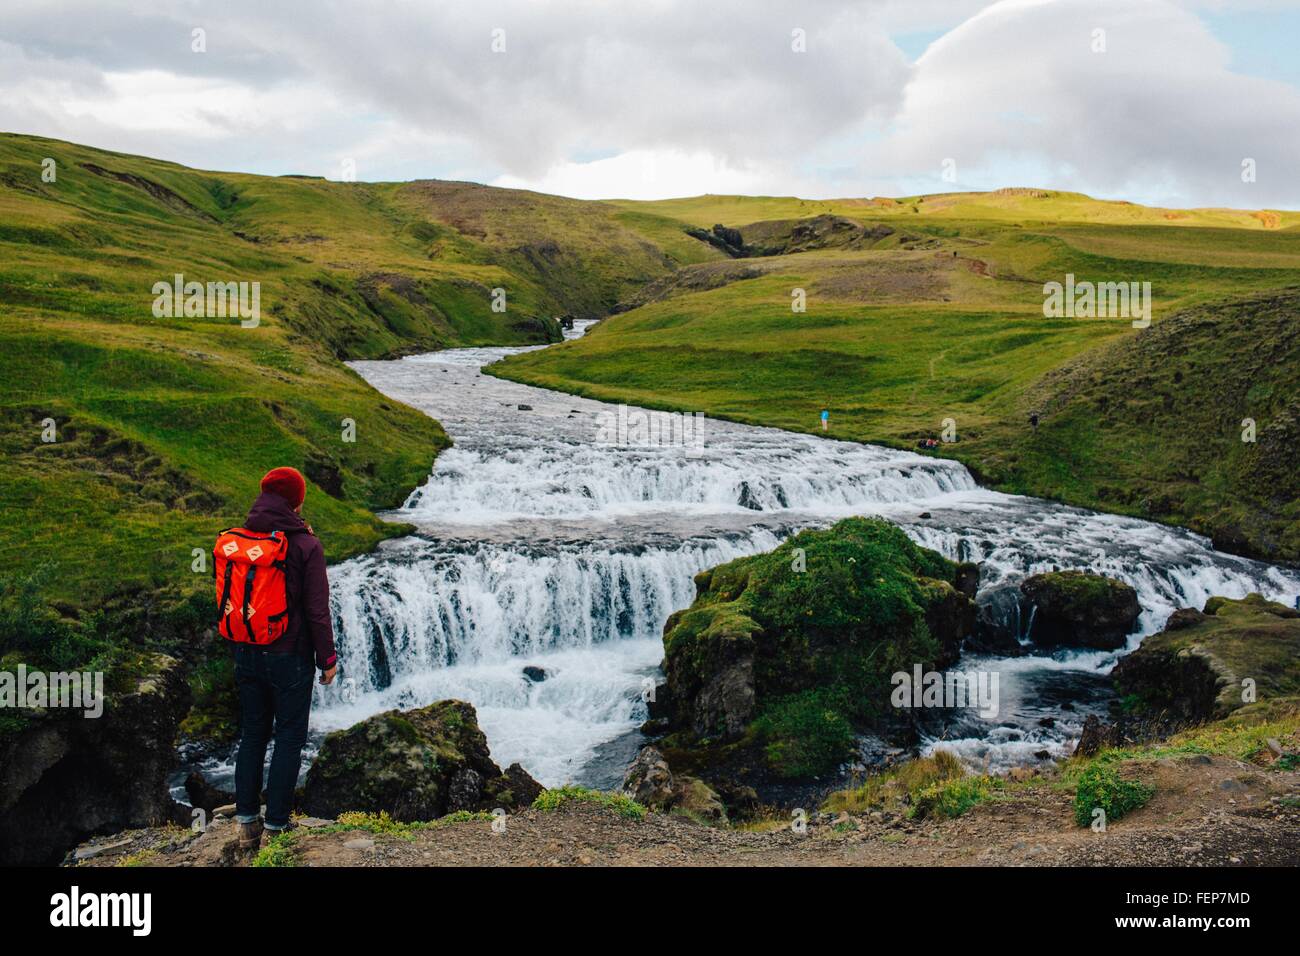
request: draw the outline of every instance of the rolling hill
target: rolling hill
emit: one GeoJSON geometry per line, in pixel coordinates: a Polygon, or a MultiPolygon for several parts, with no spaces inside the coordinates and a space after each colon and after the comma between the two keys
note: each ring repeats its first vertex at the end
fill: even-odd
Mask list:
{"type": "Polygon", "coordinates": [[[1193,526],[1232,550],[1277,559],[1300,558],[1296,478],[1300,217],[1283,211],[1161,210],[1043,190],[834,201],[713,196],[658,202],[590,202],[454,182],[357,183],[212,172],[30,136],[0,134],[0,496],[0,645],[6,661],[81,666],[127,642],[169,641],[205,621],[208,579],[201,561],[216,528],[237,523],[268,466],[300,466],[312,482],[306,511],[336,561],[402,530],[373,517],[417,486],[448,439],[436,422],[373,391],[343,363],[458,345],[545,343],[559,338],[554,315],[611,316],[583,340],[512,358],[495,372],[521,381],[596,396],[811,432],[827,407],[834,436],[911,447],[952,423],[957,441],[940,447],[996,487],[1193,526]],[[1042,284],[1070,273],[1097,281],[1150,281],[1155,324],[1139,332],[1126,320],[1044,319],[1042,284]],[[158,290],[178,282],[257,284],[261,312],[251,328],[237,315],[157,309],[158,290]],[[1244,418],[1256,421],[1256,442],[1239,441],[1244,418]],[[806,311],[791,311],[796,289],[806,297],[806,311]]]}
{"type": "Polygon", "coordinates": [[[1015,189],[995,193],[836,201],[714,196],[616,206],[683,219],[692,235],[728,258],[689,266],[650,283],[581,341],[510,359],[492,369],[503,377],[602,399],[689,411],[794,430],[820,431],[819,411],[828,409],[833,436],[905,447],[949,436],[934,453],[960,459],[992,487],[1192,527],[1226,550],[1273,560],[1300,560],[1300,399],[1300,215],[1280,211],[1162,210],[1050,191],[1015,189]],[[1152,325],[1138,330],[1129,318],[1045,318],[1044,283],[1079,281],[1150,283],[1152,325]]]}

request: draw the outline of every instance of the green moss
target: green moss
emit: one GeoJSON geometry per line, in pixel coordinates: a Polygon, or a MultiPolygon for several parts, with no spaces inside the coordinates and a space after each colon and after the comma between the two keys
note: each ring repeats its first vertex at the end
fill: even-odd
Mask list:
{"type": "Polygon", "coordinates": [[[915,545],[898,527],[879,519],[849,518],[824,531],[801,531],[773,551],[724,564],[696,577],[698,596],[690,608],[671,616],[664,629],[666,669],[674,701],[695,701],[714,676],[740,660],[752,660],[756,732],[764,739],[769,764],[783,776],[803,776],[828,771],[852,753],[853,729],[887,711],[891,674],[919,663],[936,663],[942,650],[926,624],[929,609],[959,596],[952,585],[958,566],[936,553],[915,545]]]}
{"type": "Polygon", "coordinates": [[[856,738],[853,727],[845,714],[853,709],[840,691],[815,689],[776,700],[756,721],[755,728],[766,741],[765,753],[769,766],[781,776],[793,778],[819,775],[833,770],[852,755],[856,738]]]}
{"type": "Polygon", "coordinates": [[[1105,604],[1115,591],[1127,588],[1122,582],[1096,574],[1075,570],[1064,570],[1036,575],[1042,586],[1052,594],[1054,607],[1064,614],[1072,616],[1079,611],[1105,604]]]}
{"type": "Polygon", "coordinates": [[[182,722],[181,732],[187,739],[222,743],[234,742],[238,734],[238,697],[235,685],[233,659],[228,648],[220,641],[214,641],[208,650],[208,656],[192,669],[189,680],[193,702],[190,711],[182,722]]]}
{"type": "Polygon", "coordinates": [[[619,794],[607,793],[573,785],[545,790],[537,797],[533,804],[534,810],[553,811],[568,803],[575,802],[589,803],[608,808],[625,818],[636,820],[643,820],[647,812],[644,806],[629,798],[619,794]]]}
{"type": "Polygon", "coordinates": [[[297,847],[298,835],[291,831],[269,836],[265,843],[252,861],[252,866],[259,868],[283,868],[296,866],[295,854],[297,847]]]}
{"type": "Polygon", "coordinates": [[[413,821],[407,822],[394,820],[387,811],[373,812],[350,811],[339,815],[336,823],[312,829],[311,834],[321,834],[354,831],[359,831],[399,837],[411,841],[418,832],[471,821],[492,821],[492,813],[483,812],[457,811],[432,821],[413,821]]]}

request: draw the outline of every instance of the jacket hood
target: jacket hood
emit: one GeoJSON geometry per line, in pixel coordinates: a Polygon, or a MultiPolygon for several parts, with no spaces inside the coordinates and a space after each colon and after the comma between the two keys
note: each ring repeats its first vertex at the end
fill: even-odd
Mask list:
{"type": "Polygon", "coordinates": [[[295,512],[284,497],[274,492],[263,492],[255,501],[248,514],[244,526],[247,530],[265,533],[278,530],[287,531],[306,529],[306,524],[300,515],[295,512]]]}

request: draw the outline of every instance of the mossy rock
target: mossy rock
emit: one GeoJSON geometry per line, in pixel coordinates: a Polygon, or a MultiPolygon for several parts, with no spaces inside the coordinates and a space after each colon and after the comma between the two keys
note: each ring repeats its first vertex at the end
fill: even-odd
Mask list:
{"type": "Polygon", "coordinates": [[[348,811],[387,812],[398,822],[433,820],[451,812],[522,808],[530,805],[542,789],[519,765],[512,765],[504,774],[491,758],[485,736],[478,726],[474,707],[463,701],[445,700],[413,711],[386,711],[344,730],[328,735],[306,778],[301,805],[308,814],[330,818],[348,811]]]}
{"type": "Polygon", "coordinates": [[[1030,637],[1035,643],[1047,646],[1076,646],[1110,650],[1123,647],[1135,627],[1141,611],[1135,590],[1129,585],[1116,579],[1078,570],[1065,570],[1034,575],[1026,579],[1020,587],[1025,601],[1034,610],[1030,637]]]}
{"type": "Polygon", "coordinates": [[[1147,709],[1165,711],[1185,719],[1204,720],[1223,717],[1253,700],[1261,701],[1300,694],[1300,613],[1254,593],[1239,601],[1215,596],[1208,601],[1203,612],[1185,608],[1174,613],[1161,633],[1146,638],[1139,649],[1120,660],[1111,676],[1121,694],[1134,696],[1147,709]]]}
{"type": "Polygon", "coordinates": [[[672,726],[678,738],[701,742],[736,741],[758,732],[767,739],[769,757],[792,777],[815,773],[836,760],[852,730],[889,710],[890,675],[919,663],[931,668],[955,663],[960,643],[973,628],[974,604],[968,595],[978,571],[916,545],[896,526],[878,519],[850,518],[826,530],[801,532],[773,551],[724,564],[696,577],[697,596],[691,607],[672,616],[665,626],[665,667],[672,726]],[[805,735],[809,726],[828,729],[830,738],[798,742],[784,738],[805,735]]]}

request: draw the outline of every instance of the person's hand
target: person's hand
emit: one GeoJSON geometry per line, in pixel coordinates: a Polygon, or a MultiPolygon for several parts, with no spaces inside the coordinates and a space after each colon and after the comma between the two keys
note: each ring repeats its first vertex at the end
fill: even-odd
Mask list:
{"type": "Polygon", "coordinates": [[[328,685],[332,683],[337,673],[337,663],[321,673],[319,680],[320,685],[328,685]]]}

